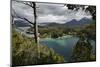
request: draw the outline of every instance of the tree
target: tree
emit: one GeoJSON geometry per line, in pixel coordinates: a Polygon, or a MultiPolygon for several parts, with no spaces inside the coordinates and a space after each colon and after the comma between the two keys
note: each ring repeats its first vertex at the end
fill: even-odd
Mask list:
{"type": "Polygon", "coordinates": [[[65,4],[66,8],[67,6],[69,10],[76,10],[76,11],[80,9],[81,7],[83,11],[84,9],[86,12],[90,12],[91,16],[92,14],[92,19],[96,20],[96,6],[89,6],[85,8],[85,5],[76,5],[72,4],[74,5],[70,4],[65,4]]]}
{"type": "Polygon", "coordinates": [[[87,40],[84,36],[82,38],[82,35],[79,41],[78,41],[73,50],[73,51],[70,62],[77,62],[86,61],[90,61],[91,60],[92,48],[92,47],[89,41],[88,42],[88,38],[87,40]]]}
{"type": "Polygon", "coordinates": [[[86,61],[90,61],[91,59],[92,46],[91,45],[88,40],[87,42],[86,40],[86,43],[84,40],[80,39],[75,46],[73,50],[73,53],[71,57],[71,62],[77,62],[86,61]]]}
{"type": "Polygon", "coordinates": [[[21,3],[25,4],[25,5],[30,6],[33,10],[34,19],[33,22],[28,20],[27,18],[24,17],[18,16],[12,7],[13,10],[15,15],[16,14],[16,17],[24,20],[28,22],[34,26],[34,37],[35,37],[35,42],[38,44],[39,44],[39,41],[38,41],[38,27],[37,27],[37,22],[36,23],[37,15],[36,15],[36,3],[35,2],[20,2],[20,1],[15,1],[21,3]],[[34,23],[33,23],[34,22],[34,23]]]}
{"type": "Polygon", "coordinates": [[[93,19],[96,20],[96,6],[88,6],[85,11],[89,11],[91,14],[93,19]]]}
{"type": "MultiPolygon", "coordinates": [[[[36,15],[36,3],[35,2],[20,2],[20,1],[16,1],[16,2],[22,3],[32,8],[33,10],[34,19],[33,22],[32,21],[30,21],[27,18],[19,16],[16,14],[16,12],[13,10],[15,15],[16,14],[16,17],[24,20],[28,22],[34,26],[34,38],[35,38],[35,42],[37,44],[37,49],[38,49],[38,51],[37,51],[38,53],[37,53],[39,58],[40,58],[40,51],[39,51],[39,40],[38,40],[38,26],[37,26],[37,23],[36,20],[37,20],[37,15],[36,15]],[[34,23],[33,23],[34,22],[34,23]]],[[[13,8],[12,8],[13,9],[13,8]]]]}
{"type": "Polygon", "coordinates": [[[37,19],[36,10],[36,3],[34,2],[26,2],[24,3],[23,1],[24,4],[29,6],[33,9],[34,17],[34,29],[35,41],[38,45],[39,44],[38,37],[38,29],[36,19],[37,19]]]}

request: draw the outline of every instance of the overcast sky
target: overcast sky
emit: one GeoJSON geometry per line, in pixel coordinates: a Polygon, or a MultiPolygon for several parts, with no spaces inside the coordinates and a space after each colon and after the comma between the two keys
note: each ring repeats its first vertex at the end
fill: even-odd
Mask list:
{"type": "MultiPolygon", "coordinates": [[[[72,20],[73,19],[79,20],[85,17],[90,18],[91,18],[91,17],[90,13],[86,13],[85,11],[80,9],[77,11],[72,10],[68,10],[67,7],[66,7],[62,4],[56,4],[42,3],[36,3],[37,8],[38,6],[37,10],[37,14],[38,18],[37,16],[37,22],[40,23],[48,22],[48,23],[52,22],[61,23],[65,23],[72,20]]],[[[31,21],[35,20],[33,19],[34,17],[33,13],[33,9],[30,7],[21,3],[16,2],[12,2],[12,7],[15,11],[18,16],[26,17],[27,18],[31,21]]]]}

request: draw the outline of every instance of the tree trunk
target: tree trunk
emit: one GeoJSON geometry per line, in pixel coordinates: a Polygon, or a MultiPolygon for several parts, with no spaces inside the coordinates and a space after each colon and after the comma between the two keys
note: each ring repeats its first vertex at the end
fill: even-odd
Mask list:
{"type": "Polygon", "coordinates": [[[11,23],[14,28],[15,26],[14,21],[14,17],[12,15],[11,18],[11,23]]]}
{"type": "Polygon", "coordinates": [[[35,41],[38,45],[39,44],[38,35],[38,29],[36,19],[37,19],[36,12],[36,6],[35,2],[32,2],[33,6],[34,10],[33,8],[34,12],[34,35],[35,41]]]}
{"type": "Polygon", "coordinates": [[[37,53],[38,57],[37,62],[38,60],[39,58],[40,60],[40,51],[39,46],[38,33],[38,28],[36,20],[37,19],[36,10],[36,6],[35,2],[32,2],[33,6],[34,14],[34,33],[35,41],[37,45],[37,53]]]}

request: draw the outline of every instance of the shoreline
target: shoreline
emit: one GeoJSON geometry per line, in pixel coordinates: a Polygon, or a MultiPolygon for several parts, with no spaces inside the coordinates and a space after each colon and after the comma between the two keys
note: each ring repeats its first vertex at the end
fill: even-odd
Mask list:
{"type": "Polygon", "coordinates": [[[64,36],[56,38],[40,38],[40,40],[52,39],[58,39],[69,38],[74,37],[71,35],[68,35],[64,36]]]}

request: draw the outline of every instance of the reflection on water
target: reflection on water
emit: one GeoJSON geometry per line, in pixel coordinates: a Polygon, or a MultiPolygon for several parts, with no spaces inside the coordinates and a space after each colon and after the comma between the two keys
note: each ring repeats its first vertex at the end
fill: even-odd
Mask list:
{"type": "MultiPolygon", "coordinates": [[[[40,43],[44,45],[48,45],[47,46],[54,49],[54,51],[63,56],[67,62],[69,60],[73,50],[73,48],[76,44],[79,39],[78,37],[63,37],[65,38],[54,39],[48,38],[40,40],[40,43]]],[[[89,41],[93,44],[90,44],[94,47],[93,48],[95,48],[95,42],[93,40],[89,41]]],[[[92,50],[94,51],[95,49],[92,50]]]]}

